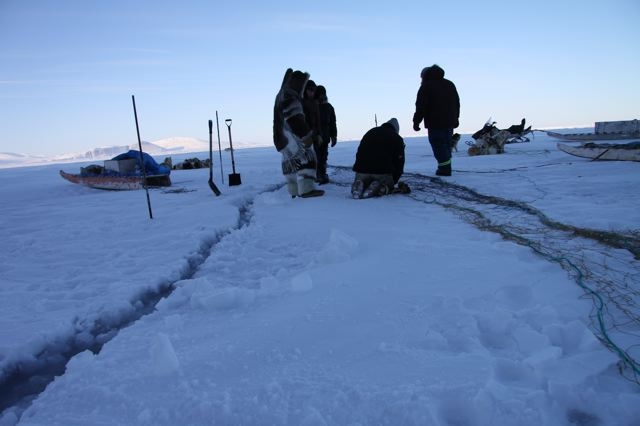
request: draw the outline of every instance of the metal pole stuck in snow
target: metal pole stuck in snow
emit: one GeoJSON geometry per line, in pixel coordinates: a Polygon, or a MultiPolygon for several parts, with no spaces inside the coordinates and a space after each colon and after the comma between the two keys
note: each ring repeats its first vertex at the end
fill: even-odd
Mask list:
{"type": "Polygon", "coordinates": [[[147,180],[143,154],[141,141],[139,129],[135,99],[134,95],[132,95],[132,100],[134,112],[138,142],[139,146],[140,160],[140,166],[142,171],[143,177],[143,186],[145,190],[148,208],[149,215],[150,219],[153,219],[152,211],[148,189],[146,182],[147,180]]]}
{"type": "Polygon", "coordinates": [[[222,162],[221,145],[220,136],[219,123],[218,116],[218,112],[216,109],[216,118],[217,134],[219,150],[219,154],[221,173],[221,180],[223,184],[224,182],[223,167],[222,162]]]}
{"type": "Polygon", "coordinates": [[[212,148],[212,120],[208,120],[209,136],[209,178],[208,183],[210,187],[216,196],[222,195],[218,188],[213,181],[212,174],[213,176],[213,171],[212,148]]]}

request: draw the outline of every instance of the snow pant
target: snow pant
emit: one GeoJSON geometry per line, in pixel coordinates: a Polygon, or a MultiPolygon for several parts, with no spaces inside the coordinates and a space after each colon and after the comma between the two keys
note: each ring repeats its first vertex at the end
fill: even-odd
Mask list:
{"type": "Polygon", "coordinates": [[[380,174],[356,173],[354,181],[352,185],[352,198],[367,198],[390,194],[393,191],[394,185],[393,175],[389,174],[380,174]]]}
{"type": "Polygon", "coordinates": [[[279,151],[282,155],[282,171],[287,183],[287,187],[289,192],[293,197],[305,194],[315,189],[315,185],[317,162],[317,158],[311,142],[307,147],[301,140],[289,133],[289,141],[285,148],[279,151]]]}
{"type": "Polygon", "coordinates": [[[445,171],[451,172],[451,151],[453,132],[453,128],[443,129],[428,128],[428,138],[435,158],[438,163],[438,170],[445,171]]]}
{"type": "Polygon", "coordinates": [[[316,170],[312,168],[303,168],[294,173],[286,174],[285,177],[287,183],[287,187],[290,194],[293,197],[305,194],[315,189],[316,170]]]}
{"type": "Polygon", "coordinates": [[[317,158],[317,175],[318,179],[319,179],[327,175],[328,148],[329,144],[329,139],[322,138],[314,144],[314,147],[317,158]]]}
{"type": "Polygon", "coordinates": [[[293,149],[284,149],[281,151],[282,155],[282,170],[286,180],[289,193],[295,197],[306,193],[315,189],[316,169],[317,166],[315,153],[313,149],[304,147],[301,143],[296,143],[293,149]]]}

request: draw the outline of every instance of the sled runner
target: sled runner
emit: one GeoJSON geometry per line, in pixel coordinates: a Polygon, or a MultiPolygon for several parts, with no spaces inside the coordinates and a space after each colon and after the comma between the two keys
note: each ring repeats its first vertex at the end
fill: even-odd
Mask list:
{"type": "Polygon", "coordinates": [[[640,120],[634,120],[615,121],[605,122],[596,122],[594,133],[577,133],[563,134],[550,131],[546,132],[548,136],[563,140],[574,141],[587,141],[610,140],[626,140],[640,138],[640,120]]]}
{"type": "Polygon", "coordinates": [[[587,158],[594,160],[607,160],[630,161],[640,161],[640,141],[624,144],[608,144],[586,143],[579,146],[572,146],[561,143],[557,144],[558,149],[569,154],[580,157],[587,158]]]}
{"type": "Polygon", "coordinates": [[[85,168],[81,168],[81,172],[77,174],[68,173],[60,170],[61,177],[70,182],[77,184],[82,184],[96,189],[117,190],[131,190],[140,189],[146,186],[171,186],[170,174],[171,170],[167,165],[156,163],[154,159],[147,154],[143,153],[143,165],[145,173],[141,173],[140,151],[131,150],[104,162],[104,166],[96,165],[91,165],[85,168]]]}
{"type": "Polygon", "coordinates": [[[147,175],[146,182],[142,176],[132,176],[102,175],[84,176],[81,174],[75,174],[67,173],[60,169],[61,177],[72,183],[85,185],[96,189],[115,190],[134,190],[143,188],[143,181],[148,186],[159,186],[164,187],[172,185],[168,175],[147,175]]]}

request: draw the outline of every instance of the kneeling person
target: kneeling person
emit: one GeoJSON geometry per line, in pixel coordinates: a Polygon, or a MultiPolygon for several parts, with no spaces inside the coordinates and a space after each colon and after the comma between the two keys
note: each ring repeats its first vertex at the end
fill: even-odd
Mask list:
{"type": "Polygon", "coordinates": [[[357,199],[375,197],[392,193],[395,185],[399,180],[403,172],[405,159],[404,155],[405,145],[403,140],[399,133],[399,125],[396,118],[392,118],[381,126],[370,129],[363,137],[359,145],[356,155],[356,160],[352,170],[356,172],[355,180],[352,185],[352,197],[357,199]]]}

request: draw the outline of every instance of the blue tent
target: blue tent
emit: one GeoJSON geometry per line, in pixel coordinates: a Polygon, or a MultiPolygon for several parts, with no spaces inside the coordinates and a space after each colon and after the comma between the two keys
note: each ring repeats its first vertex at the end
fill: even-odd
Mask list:
{"type": "MultiPolygon", "coordinates": [[[[146,174],[151,175],[169,175],[171,171],[169,167],[163,164],[159,164],[148,154],[142,152],[146,174]]],[[[131,150],[125,153],[121,154],[111,159],[114,160],[135,159],[139,168],[140,168],[140,151],[135,150],[131,150]]]]}

